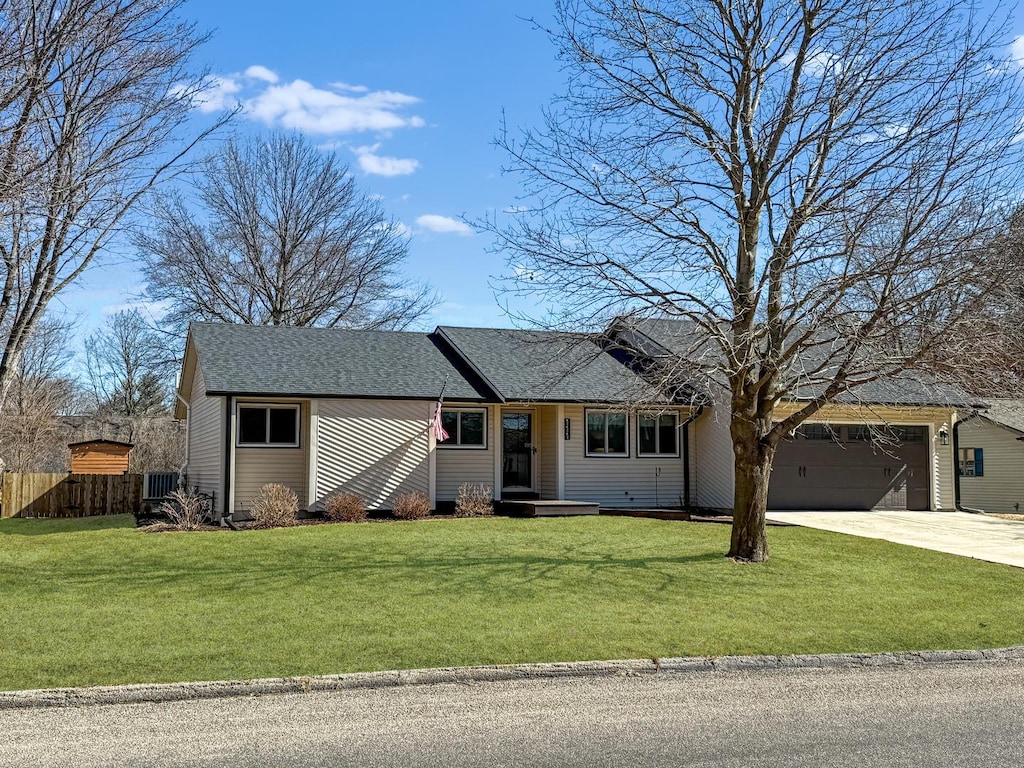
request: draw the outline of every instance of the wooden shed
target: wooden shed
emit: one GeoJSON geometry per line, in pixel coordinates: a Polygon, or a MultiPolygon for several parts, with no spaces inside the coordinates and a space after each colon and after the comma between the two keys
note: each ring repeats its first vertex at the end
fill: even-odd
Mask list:
{"type": "Polygon", "coordinates": [[[116,475],[126,473],[129,468],[129,454],[134,444],[116,441],[100,439],[73,443],[69,444],[71,454],[70,471],[74,474],[116,475]]]}

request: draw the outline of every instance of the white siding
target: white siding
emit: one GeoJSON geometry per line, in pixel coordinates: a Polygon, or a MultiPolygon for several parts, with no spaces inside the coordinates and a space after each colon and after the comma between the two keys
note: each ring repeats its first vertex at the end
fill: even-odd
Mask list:
{"type": "Polygon", "coordinates": [[[362,497],[371,509],[390,509],[396,496],[406,492],[420,492],[429,496],[431,440],[429,426],[435,404],[426,402],[370,400],[321,400],[319,404],[318,427],[317,487],[316,500],[317,508],[321,508],[326,496],[339,491],[352,492],[362,497]]]}
{"type": "MultiPolygon", "coordinates": [[[[500,436],[494,428],[493,408],[487,407],[487,420],[486,449],[450,448],[439,446],[436,449],[435,469],[436,473],[436,498],[440,501],[452,501],[457,497],[458,487],[464,483],[482,484],[492,488],[494,484],[494,469],[497,446],[500,436]]],[[[451,407],[460,407],[453,403],[451,407]]]]}
{"type": "Polygon", "coordinates": [[[557,411],[555,406],[539,407],[536,411],[535,439],[539,445],[539,453],[537,465],[540,474],[538,487],[541,498],[546,499],[558,499],[558,474],[557,459],[558,443],[562,438],[561,427],[557,419],[557,411]]]}
{"type": "MultiPolygon", "coordinates": [[[[300,445],[296,447],[278,448],[236,447],[234,453],[234,511],[244,516],[261,487],[269,483],[276,483],[288,487],[297,495],[300,508],[305,508],[307,496],[307,457],[309,413],[308,401],[300,405],[300,445]]],[[[235,408],[241,405],[248,401],[236,401],[235,408]]],[[[249,402],[285,402],[261,400],[249,402]]]]}
{"type": "MultiPolygon", "coordinates": [[[[589,457],[585,455],[586,426],[583,406],[565,407],[565,417],[571,419],[571,439],[565,443],[565,495],[567,499],[596,502],[606,507],[645,507],[678,505],[684,493],[684,470],[682,457],[637,457],[636,420],[632,413],[629,418],[630,457],[589,457]],[[656,479],[657,468],[662,470],[656,479]]],[[[681,413],[680,422],[685,419],[685,413],[681,413]]]]}
{"type": "Polygon", "coordinates": [[[1024,509],[1024,443],[1017,440],[1018,433],[981,418],[974,418],[960,423],[958,443],[960,448],[983,448],[983,477],[960,477],[961,506],[988,512],[1011,513],[1024,509]]]}
{"type": "Polygon", "coordinates": [[[694,437],[694,445],[692,449],[694,456],[696,479],[694,498],[696,506],[715,509],[732,509],[734,496],[734,460],[729,423],[729,413],[727,409],[706,408],[704,413],[689,427],[694,437]]]}
{"type": "Polygon", "coordinates": [[[952,426],[956,420],[956,412],[951,412],[941,419],[937,419],[932,422],[930,431],[933,466],[932,474],[933,498],[932,509],[953,511],[956,505],[955,494],[955,468],[952,441],[952,426]],[[942,446],[939,433],[944,427],[949,438],[949,445],[942,446]]]}
{"type": "Polygon", "coordinates": [[[223,484],[225,433],[224,415],[225,399],[205,396],[205,386],[200,366],[196,364],[188,413],[188,452],[187,483],[202,492],[214,495],[216,509],[222,510],[225,499],[223,484]]]}

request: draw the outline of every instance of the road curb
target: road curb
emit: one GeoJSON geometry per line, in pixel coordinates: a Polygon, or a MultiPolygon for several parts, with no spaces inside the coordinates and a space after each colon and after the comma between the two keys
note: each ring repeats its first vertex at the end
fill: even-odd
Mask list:
{"type": "Polygon", "coordinates": [[[0,692],[0,710],[156,702],[413,686],[447,683],[468,683],[555,678],[576,678],[820,668],[833,669],[999,661],[1024,662],[1024,645],[1000,649],[815,655],[695,657],[481,666],[454,668],[421,669],[246,680],[47,689],[0,692]]]}

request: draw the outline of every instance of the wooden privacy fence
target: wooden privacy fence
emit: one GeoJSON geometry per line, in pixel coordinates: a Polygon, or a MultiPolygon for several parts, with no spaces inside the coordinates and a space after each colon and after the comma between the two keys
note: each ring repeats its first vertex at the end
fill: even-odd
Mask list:
{"type": "Polygon", "coordinates": [[[77,517],[140,512],[143,492],[143,474],[102,475],[59,473],[18,473],[8,472],[0,474],[0,517],[77,517]]]}

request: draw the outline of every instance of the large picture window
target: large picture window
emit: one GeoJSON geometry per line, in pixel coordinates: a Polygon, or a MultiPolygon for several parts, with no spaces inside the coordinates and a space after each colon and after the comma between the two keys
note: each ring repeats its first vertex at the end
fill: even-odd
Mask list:
{"type": "Polygon", "coordinates": [[[442,408],[442,424],[449,437],[437,445],[448,448],[465,448],[482,449],[486,448],[486,409],[452,409],[442,408]]]}
{"type": "Polygon", "coordinates": [[[628,422],[626,413],[610,411],[586,411],[587,434],[586,439],[586,456],[628,456],[628,422]]]}
{"type": "Polygon", "coordinates": [[[678,431],[678,414],[674,413],[650,414],[639,413],[637,417],[638,449],[638,456],[679,456],[678,431]]]}
{"type": "Polygon", "coordinates": [[[239,404],[238,409],[238,430],[237,445],[241,447],[299,447],[299,406],[294,404],[286,405],[259,405],[239,404]]]}

